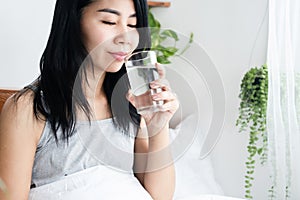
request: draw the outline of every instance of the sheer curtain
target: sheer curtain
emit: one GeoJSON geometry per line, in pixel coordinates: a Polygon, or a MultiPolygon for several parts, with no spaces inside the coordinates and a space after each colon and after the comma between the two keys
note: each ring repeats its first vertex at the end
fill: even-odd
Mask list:
{"type": "Polygon", "coordinates": [[[267,61],[269,72],[269,85],[268,100],[267,123],[269,158],[269,162],[271,174],[272,185],[270,194],[273,199],[280,200],[289,199],[296,200],[300,199],[300,107],[300,0],[269,0],[269,36],[267,61]]]}

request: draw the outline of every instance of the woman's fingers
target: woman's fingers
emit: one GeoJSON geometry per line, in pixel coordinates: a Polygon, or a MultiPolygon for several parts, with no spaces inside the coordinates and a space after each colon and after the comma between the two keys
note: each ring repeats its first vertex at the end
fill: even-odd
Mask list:
{"type": "Polygon", "coordinates": [[[161,91],[163,92],[156,93],[152,95],[152,99],[156,101],[164,100],[165,101],[171,101],[176,99],[176,95],[173,92],[169,91],[161,91]]]}
{"type": "Polygon", "coordinates": [[[179,101],[177,100],[173,100],[175,101],[170,101],[166,103],[161,106],[160,111],[164,112],[167,111],[172,112],[170,113],[175,113],[179,106],[179,101]]]}
{"type": "MultiPolygon", "coordinates": [[[[165,70],[164,68],[161,64],[157,63],[156,64],[157,71],[159,75],[159,79],[155,80],[150,83],[150,89],[152,89],[148,91],[149,93],[145,96],[149,97],[149,94],[152,101],[161,102],[163,103],[161,104],[160,105],[160,111],[164,112],[166,111],[171,115],[175,113],[179,106],[179,102],[175,93],[173,93],[169,85],[169,83],[165,78],[165,70]]],[[[137,103],[135,101],[135,97],[132,92],[133,91],[129,90],[127,96],[128,101],[134,106],[136,107],[137,103]]]]}
{"type": "MultiPolygon", "coordinates": [[[[150,83],[150,87],[155,91],[152,95],[153,102],[154,101],[163,101],[164,103],[161,107],[160,111],[170,111],[171,113],[175,112],[178,108],[179,106],[179,102],[175,93],[173,92],[172,91],[169,85],[169,82],[164,78],[160,78],[150,83]]],[[[160,76],[164,76],[164,70],[159,64],[158,66],[158,70],[160,74],[160,76]]]]}
{"type": "Polygon", "coordinates": [[[165,91],[170,90],[171,90],[170,85],[169,87],[169,82],[165,79],[158,79],[154,81],[153,80],[150,84],[150,87],[153,89],[160,88],[165,91]]]}

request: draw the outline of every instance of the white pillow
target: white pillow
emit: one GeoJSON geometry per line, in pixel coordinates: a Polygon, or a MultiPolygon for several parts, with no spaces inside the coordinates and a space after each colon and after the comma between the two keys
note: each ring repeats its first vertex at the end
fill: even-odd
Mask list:
{"type": "Polygon", "coordinates": [[[197,127],[197,115],[190,115],[183,120],[177,125],[175,129],[170,129],[170,133],[171,141],[174,141],[179,134],[183,134],[196,133],[195,138],[191,145],[185,153],[178,159],[175,158],[176,182],[176,186],[175,190],[174,199],[176,199],[194,195],[207,194],[213,194],[224,195],[223,191],[220,186],[215,179],[214,172],[211,161],[209,156],[204,159],[199,159],[201,148],[201,142],[204,138],[199,131],[195,130],[195,127],[197,127]]]}

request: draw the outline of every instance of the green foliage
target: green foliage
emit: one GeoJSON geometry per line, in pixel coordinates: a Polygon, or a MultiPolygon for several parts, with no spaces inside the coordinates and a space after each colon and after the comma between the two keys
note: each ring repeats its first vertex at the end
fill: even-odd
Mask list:
{"type": "Polygon", "coordinates": [[[188,42],[181,52],[179,52],[179,48],[176,47],[176,42],[178,42],[179,38],[176,32],[170,29],[166,29],[162,31],[160,22],[156,19],[151,11],[149,8],[149,12],[148,17],[151,34],[151,49],[155,51],[157,55],[157,59],[159,63],[163,64],[167,64],[171,63],[170,58],[170,57],[174,56],[178,56],[182,54],[188,49],[190,45],[193,41],[193,33],[190,34],[189,40],[188,42]],[[171,40],[173,44],[171,46],[167,45],[167,46],[163,44],[166,40],[171,40]]]}
{"type": "Polygon", "coordinates": [[[256,162],[254,157],[259,156],[262,164],[266,163],[267,157],[267,145],[266,122],[267,101],[268,93],[268,73],[266,64],[259,67],[255,67],[250,69],[244,76],[241,83],[239,97],[241,101],[239,109],[239,115],[236,124],[239,128],[239,132],[249,132],[249,140],[247,148],[248,154],[246,163],[245,190],[245,199],[253,199],[251,193],[252,181],[254,180],[253,176],[256,162]]]}
{"type": "MultiPolygon", "coordinates": [[[[249,70],[244,76],[242,80],[239,98],[241,99],[238,118],[236,124],[240,128],[239,132],[249,132],[249,142],[247,148],[249,154],[246,163],[246,167],[247,169],[245,179],[245,197],[248,199],[254,199],[251,195],[251,190],[255,165],[256,155],[260,158],[262,165],[267,161],[267,146],[266,123],[267,100],[268,94],[268,73],[267,66],[264,65],[259,68],[256,67],[249,70]]],[[[286,108],[288,103],[287,84],[288,82],[286,73],[281,73],[278,85],[280,85],[280,101],[282,108],[286,108]]],[[[297,121],[300,122],[300,73],[295,73],[295,104],[297,117],[297,121]]],[[[276,199],[276,172],[272,178],[272,185],[269,191],[269,199],[276,199]]],[[[290,173],[288,170],[287,181],[285,191],[285,199],[290,199],[290,173]]],[[[283,117],[282,120],[283,124],[287,127],[288,123],[287,117],[283,117]]],[[[286,109],[282,109],[280,115],[287,116],[286,109]]]]}

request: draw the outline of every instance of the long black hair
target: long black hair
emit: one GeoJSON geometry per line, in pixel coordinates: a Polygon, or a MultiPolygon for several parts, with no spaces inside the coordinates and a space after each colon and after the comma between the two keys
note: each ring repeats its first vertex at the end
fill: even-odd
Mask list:
{"type": "MultiPolygon", "coordinates": [[[[90,107],[83,93],[81,82],[85,80],[79,75],[81,71],[80,67],[88,55],[87,51],[83,44],[81,36],[81,30],[80,21],[83,9],[96,0],[57,0],[50,34],[47,44],[40,61],[40,69],[41,73],[36,82],[36,88],[33,103],[35,116],[39,118],[41,114],[50,124],[57,141],[58,139],[57,130],[62,129],[62,137],[67,140],[73,134],[76,123],[76,108],[81,108],[90,120],[90,107]],[[78,77],[80,81],[77,81],[78,77]]],[[[131,122],[138,126],[141,118],[134,107],[127,101],[126,94],[129,88],[128,78],[126,78],[126,70],[123,64],[122,69],[115,73],[106,73],[103,87],[112,112],[115,125],[124,130],[127,131],[131,122]],[[118,98],[112,98],[117,83],[122,86],[117,88],[118,98]]],[[[133,0],[137,19],[137,28],[146,27],[138,32],[142,32],[139,43],[138,49],[147,49],[150,45],[150,34],[148,30],[148,8],[146,0],[133,0]]]]}

